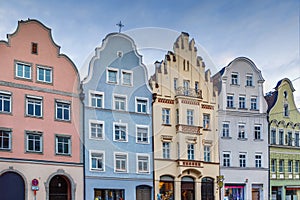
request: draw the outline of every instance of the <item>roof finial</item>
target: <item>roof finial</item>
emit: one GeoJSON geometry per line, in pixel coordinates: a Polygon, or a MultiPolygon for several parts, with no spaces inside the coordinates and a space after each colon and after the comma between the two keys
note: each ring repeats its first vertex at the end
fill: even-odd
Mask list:
{"type": "Polygon", "coordinates": [[[124,26],[121,21],[117,24],[115,25],[119,26],[119,34],[121,31],[122,27],[124,27],[124,26]]]}

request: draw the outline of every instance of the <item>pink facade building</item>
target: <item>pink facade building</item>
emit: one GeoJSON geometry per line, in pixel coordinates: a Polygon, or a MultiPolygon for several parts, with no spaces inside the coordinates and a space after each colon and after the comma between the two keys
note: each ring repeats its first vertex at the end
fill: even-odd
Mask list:
{"type": "Polygon", "coordinates": [[[68,200],[83,199],[83,166],[81,133],[82,135],[82,123],[80,92],[80,81],[78,71],[74,64],[67,56],[60,53],[60,47],[53,41],[51,30],[38,21],[29,19],[25,21],[19,21],[17,29],[14,33],[7,36],[7,41],[0,41],[0,192],[2,200],[21,199],[27,200],[32,199],[63,199],[68,200]]]}

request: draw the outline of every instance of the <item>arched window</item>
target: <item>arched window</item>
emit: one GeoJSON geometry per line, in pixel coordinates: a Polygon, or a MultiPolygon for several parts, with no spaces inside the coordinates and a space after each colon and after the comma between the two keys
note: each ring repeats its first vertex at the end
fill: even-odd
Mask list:
{"type": "Polygon", "coordinates": [[[164,199],[165,200],[174,200],[174,178],[170,176],[165,175],[160,177],[159,186],[159,193],[157,195],[157,199],[160,200],[164,199]]]}
{"type": "Polygon", "coordinates": [[[204,200],[208,200],[206,199],[213,200],[214,200],[214,179],[213,179],[209,177],[204,177],[203,179],[202,177],[201,188],[201,199],[204,200]]]}
{"type": "Polygon", "coordinates": [[[194,179],[192,177],[186,176],[181,179],[181,200],[194,200],[195,198],[195,186],[194,179]]]}

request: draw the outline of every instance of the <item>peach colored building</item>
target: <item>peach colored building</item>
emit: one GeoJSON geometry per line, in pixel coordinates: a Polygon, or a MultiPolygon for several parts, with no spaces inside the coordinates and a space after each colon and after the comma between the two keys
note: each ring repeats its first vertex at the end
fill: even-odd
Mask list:
{"type": "Polygon", "coordinates": [[[7,41],[0,41],[0,186],[1,199],[44,199],[49,200],[54,199],[79,200],[83,199],[83,167],[81,133],[82,135],[81,116],[80,83],[78,71],[74,64],[67,56],[60,53],[60,47],[53,41],[51,30],[38,21],[29,19],[25,21],[19,21],[16,31],[12,34],[8,34],[7,41]]]}

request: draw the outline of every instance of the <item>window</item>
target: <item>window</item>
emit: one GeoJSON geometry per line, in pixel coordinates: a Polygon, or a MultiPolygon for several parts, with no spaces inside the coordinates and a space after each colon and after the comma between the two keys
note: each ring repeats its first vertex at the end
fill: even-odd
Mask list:
{"type": "Polygon", "coordinates": [[[176,109],[176,124],[179,124],[179,109],[176,109]]]}
{"type": "Polygon", "coordinates": [[[147,113],[148,111],[148,99],[136,99],[136,112],[141,113],[147,113]]]}
{"type": "Polygon", "coordinates": [[[231,74],[231,84],[234,85],[238,85],[238,73],[234,72],[231,74]]]}
{"type": "Polygon", "coordinates": [[[90,98],[90,100],[89,105],[93,107],[99,108],[103,108],[104,106],[104,93],[102,92],[91,91],[89,92],[90,98]]]}
{"type": "Polygon", "coordinates": [[[91,158],[90,162],[91,170],[104,171],[105,171],[105,170],[104,166],[105,168],[104,160],[105,162],[104,156],[104,152],[96,151],[90,151],[90,160],[91,158]]]}
{"type": "Polygon", "coordinates": [[[93,139],[104,139],[104,123],[103,121],[91,120],[89,121],[90,129],[90,138],[93,139]]]}
{"type": "Polygon", "coordinates": [[[299,136],[299,132],[295,132],[295,145],[296,147],[300,147],[300,141],[298,140],[300,140],[299,136]]]}
{"type": "Polygon", "coordinates": [[[205,129],[209,129],[210,127],[210,115],[208,114],[203,114],[203,128],[205,129]]]}
{"type": "Polygon", "coordinates": [[[0,150],[11,150],[11,132],[12,134],[11,130],[7,129],[7,130],[0,129],[0,150]]]}
{"type": "Polygon", "coordinates": [[[300,161],[298,160],[296,160],[295,163],[295,173],[299,173],[300,161]]]}
{"type": "Polygon", "coordinates": [[[246,138],[245,131],[245,125],[243,124],[239,124],[238,127],[238,138],[241,139],[245,139],[246,138]]]}
{"type": "Polygon", "coordinates": [[[275,173],[276,171],[276,159],[272,159],[271,162],[271,172],[275,173]]]}
{"type": "Polygon", "coordinates": [[[27,148],[26,149],[27,152],[42,152],[42,143],[43,145],[42,139],[42,135],[40,134],[29,132],[27,132],[26,135],[26,141],[27,139],[26,144],[27,148]]]}
{"type": "Polygon", "coordinates": [[[187,96],[189,95],[189,91],[190,85],[189,87],[190,83],[188,80],[184,80],[183,83],[184,91],[184,95],[187,96]]]}
{"type": "Polygon", "coordinates": [[[240,167],[246,167],[246,154],[244,153],[240,153],[239,156],[239,163],[240,167]]]}
{"type": "Polygon", "coordinates": [[[163,142],[162,144],[162,148],[163,158],[166,159],[170,159],[170,142],[163,142]]]}
{"type": "Polygon", "coordinates": [[[137,139],[137,143],[149,143],[149,138],[148,127],[146,126],[137,126],[137,133],[136,137],[137,139]]]}
{"type": "Polygon", "coordinates": [[[27,116],[38,117],[42,117],[42,98],[40,97],[36,97],[26,96],[26,114],[27,116]]]}
{"type": "Polygon", "coordinates": [[[38,43],[33,43],[32,41],[31,48],[31,53],[34,54],[38,54],[38,43]]]}
{"type": "Polygon", "coordinates": [[[249,74],[247,74],[246,77],[246,86],[253,86],[253,75],[249,74]]]}
{"type": "Polygon", "coordinates": [[[233,108],[234,106],[234,96],[232,95],[227,95],[227,107],[229,108],[233,108]]]}
{"type": "Polygon", "coordinates": [[[288,173],[292,173],[293,171],[293,161],[292,160],[288,160],[288,173]]]}
{"type": "Polygon", "coordinates": [[[127,172],[127,154],[121,153],[115,153],[115,172],[127,172]]]}
{"type": "Polygon", "coordinates": [[[292,142],[293,140],[292,136],[292,132],[288,132],[287,135],[287,144],[288,146],[292,146],[292,142]]]}
{"type": "Polygon", "coordinates": [[[289,109],[288,111],[289,107],[288,109],[288,104],[284,104],[284,113],[283,113],[285,117],[288,117],[289,115],[289,109]]]}
{"type": "Polygon", "coordinates": [[[222,136],[225,137],[229,137],[229,123],[227,122],[223,122],[222,127],[222,136]]]}
{"type": "Polygon", "coordinates": [[[283,130],[279,130],[279,145],[283,145],[284,143],[284,134],[283,130]]]}
{"type": "Polygon", "coordinates": [[[162,108],[162,120],[163,124],[168,124],[166,125],[170,124],[170,109],[166,108],[162,108]]]}
{"type": "Polygon", "coordinates": [[[197,81],[195,81],[195,91],[197,95],[199,92],[199,82],[197,81]]]}
{"type": "Polygon", "coordinates": [[[138,173],[148,173],[150,172],[149,167],[149,156],[147,155],[137,155],[137,159],[138,161],[137,163],[138,173]]]}
{"type": "Polygon", "coordinates": [[[261,140],[262,139],[261,134],[261,125],[255,125],[254,128],[254,139],[257,140],[261,140]]]}
{"type": "Polygon", "coordinates": [[[205,145],[204,148],[204,161],[206,162],[210,162],[211,161],[211,157],[210,152],[211,154],[210,150],[210,146],[205,145]]]}
{"type": "Polygon", "coordinates": [[[174,90],[176,91],[178,87],[178,79],[176,78],[174,78],[173,87],[174,85],[174,90]]]}
{"type": "Polygon", "coordinates": [[[257,97],[251,97],[250,101],[251,99],[251,110],[257,110],[257,97]]]}
{"type": "Polygon", "coordinates": [[[127,142],[127,124],[114,124],[114,141],[127,142]]]}
{"type": "Polygon", "coordinates": [[[37,80],[41,82],[50,83],[52,83],[52,69],[47,67],[38,66],[37,69],[37,80]]]}
{"type": "Polygon", "coordinates": [[[71,138],[68,136],[56,136],[56,154],[66,155],[70,155],[71,153],[71,138]]]}
{"type": "Polygon", "coordinates": [[[246,97],[244,96],[239,96],[239,107],[240,109],[244,109],[246,108],[245,104],[246,104],[245,100],[246,102],[246,97]]]}
{"type": "Polygon", "coordinates": [[[279,172],[282,173],[284,172],[284,160],[282,159],[280,160],[279,161],[279,172]]]}
{"type": "Polygon", "coordinates": [[[271,139],[271,144],[276,144],[276,131],[277,130],[273,129],[271,131],[271,138],[270,141],[271,139]]]}
{"type": "Polygon", "coordinates": [[[194,122],[193,118],[194,120],[194,111],[189,109],[187,111],[187,125],[191,125],[195,124],[192,122],[194,122]]]}
{"type": "Polygon", "coordinates": [[[226,167],[230,167],[230,153],[226,152],[223,152],[223,166],[226,167]]]}
{"type": "Polygon", "coordinates": [[[187,146],[187,150],[188,160],[194,160],[194,144],[188,144],[187,146]]]}
{"type": "Polygon", "coordinates": [[[70,103],[63,102],[59,101],[56,101],[56,118],[57,120],[70,121],[70,113],[71,107],[70,103]]]}
{"type": "Polygon", "coordinates": [[[118,71],[119,70],[110,68],[108,69],[107,70],[107,82],[109,83],[118,84],[118,71]]]}
{"type": "Polygon", "coordinates": [[[16,63],[16,77],[21,78],[27,79],[31,79],[31,66],[28,64],[20,63],[16,63]]]}
{"type": "Polygon", "coordinates": [[[126,97],[124,96],[114,96],[114,109],[116,110],[120,110],[125,111],[126,109],[126,97]]]}
{"type": "Polygon", "coordinates": [[[11,111],[11,93],[5,92],[0,91],[0,113],[10,113],[11,111]]]}
{"type": "Polygon", "coordinates": [[[262,155],[260,154],[256,154],[255,157],[255,167],[257,168],[261,168],[262,166],[262,155]]]}
{"type": "Polygon", "coordinates": [[[123,71],[122,69],[122,85],[131,86],[133,85],[132,72],[127,71],[123,71]]]}

